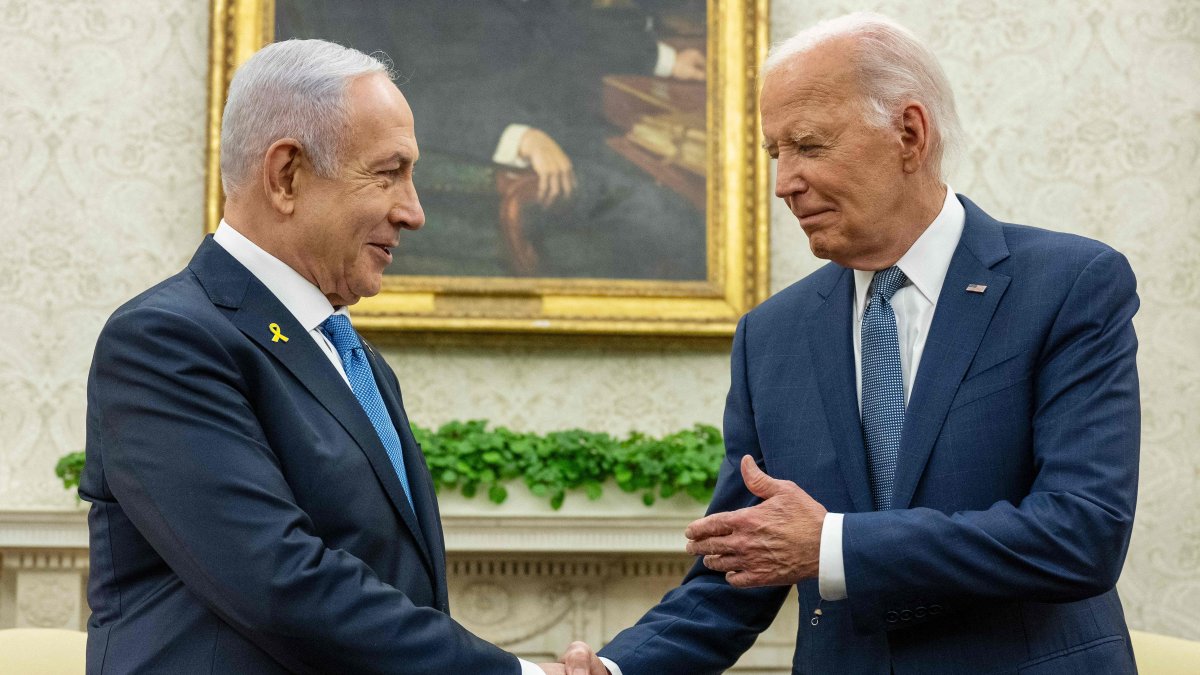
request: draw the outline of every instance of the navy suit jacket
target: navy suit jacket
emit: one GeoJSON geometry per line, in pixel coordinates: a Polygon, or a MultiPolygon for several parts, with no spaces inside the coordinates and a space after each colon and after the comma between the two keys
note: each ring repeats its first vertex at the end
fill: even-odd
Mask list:
{"type": "MultiPolygon", "coordinates": [[[[815,578],[798,584],[800,620],[794,663],[795,673],[1122,673],[1135,671],[1121,606],[1114,587],[1127,550],[1136,500],[1140,423],[1135,336],[1131,320],[1138,306],[1134,277],[1125,257],[1103,244],[1080,237],[998,222],[961,196],[966,212],[965,228],[945,279],[906,412],[894,489],[894,510],[873,512],[857,400],[852,340],[853,272],[831,263],[769,299],[742,319],[733,344],[731,386],[724,419],[727,454],[709,512],[732,511],[758,502],[745,488],[737,465],[749,453],[773,477],[793,481],[832,512],[844,512],[843,547],[848,600],[822,603],[815,578]],[[983,294],[965,291],[969,284],[987,285],[983,294]],[[823,612],[816,626],[810,622],[818,606],[823,612]]],[[[628,675],[717,673],[730,666],[774,618],[789,588],[736,589],[698,562],[680,586],[601,651],[628,675]]]]}
{"type": "Polygon", "coordinates": [[[86,464],[80,487],[81,498],[91,502],[88,673],[429,673],[446,671],[517,674],[517,658],[477,638],[449,618],[442,529],[431,478],[409,427],[396,377],[370,346],[366,351],[385,403],[402,443],[415,512],[367,416],[333,365],[275,296],[210,237],[205,240],[186,269],[138,296],[115,312],[99,336],[88,384],[86,464]],[[274,339],[273,322],[287,341],[274,339]]]}

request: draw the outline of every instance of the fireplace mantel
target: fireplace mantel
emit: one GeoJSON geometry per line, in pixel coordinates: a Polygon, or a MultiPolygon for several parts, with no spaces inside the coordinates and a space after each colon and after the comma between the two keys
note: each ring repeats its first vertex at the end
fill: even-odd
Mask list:
{"type": "MultiPolygon", "coordinates": [[[[518,484],[510,488],[509,500],[498,506],[480,495],[470,500],[457,494],[438,495],[445,533],[452,610],[455,618],[477,634],[531,660],[552,660],[571,640],[581,639],[598,646],[632,623],[682,577],[694,559],[683,552],[685,525],[703,514],[704,506],[682,495],[645,507],[639,494],[625,494],[610,485],[597,502],[571,494],[558,512],[518,484]]],[[[88,570],[86,504],[70,511],[0,511],[0,627],[35,626],[84,629],[88,614],[85,591],[88,570]]],[[[732,671],[740,675],[789,673],[797,618],[793,604],[787,603],[779,618],[732,671]]]]}

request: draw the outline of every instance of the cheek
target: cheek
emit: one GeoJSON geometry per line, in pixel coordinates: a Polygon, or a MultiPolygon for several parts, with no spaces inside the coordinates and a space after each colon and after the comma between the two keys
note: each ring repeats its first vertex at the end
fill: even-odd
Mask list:
{"type": "Polygon", "coordinates": [[[382,286],[383,270],[376,261],[367,255],[362,255],[356,262],[348,276],[348,284],[353,292],[360,297],[371,297],[380,292],[382,286]]]}
{"type": "Polygon", "coordinates": [[[365,244],[369,239],[372,228],[371,221],[361,208],[357,211],[349,214],[341,230],[341,240],[339,244],[348,260],[361,261],[365,256],[365,244]]]}

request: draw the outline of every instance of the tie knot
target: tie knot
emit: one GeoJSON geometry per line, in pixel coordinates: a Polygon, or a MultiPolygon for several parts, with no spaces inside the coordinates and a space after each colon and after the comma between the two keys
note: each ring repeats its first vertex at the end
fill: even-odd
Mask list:
{"type": "Polygon", "coordinates": [[[889,301],[896,291],[900,289],[907,281],[907,277],[897,265],[875,273],[872,284],[872,297],[880,297],[884,300],[889,301]]]}
{"type": "Polygon", "coordinates": [[[332,314],[320,326],[321,331],[326,335],[340,354],[356,349],[361,347],[361,340],[346,316],[341,314],[332,314]]]}

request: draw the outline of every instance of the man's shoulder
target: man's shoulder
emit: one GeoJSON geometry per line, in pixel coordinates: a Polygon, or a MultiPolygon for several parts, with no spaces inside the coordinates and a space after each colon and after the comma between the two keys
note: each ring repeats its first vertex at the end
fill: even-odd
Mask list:
{"type": "Polygon", "coordinates": [[[1005,223],[1002,227],[1011,255],[1015,261],[1035,264],[1046,263],[1062,263],[1075,260],[1090,260],[1102,254],[1116,251],[1111,246],[1101,241],[1073,233],[1048,229],[1027,225],[1005,223]]]}
{"type": "Polygon", "coordinates": [[[840,279],[848,270],[834,263],[827,263],[816,270],[772,295],[757,307],[750,311],[749,316],[755,320],[770,320],[775,317],[801,315],[809,313],[819,307],[838,283],[840,279]]]}
{"type": "Polygon", "coordinates": [[[201,332],[213,335],[221,334],[226,326],[233,327],[226,314],[210,296],[209,290],[200,282],[191,266],[186,268],[148,288],[122,304],[108,317],[97,340],[102,344],[108,339],[120,342],[142,344],[152,332],[160,339],[165,335],[197,336],[201,332]]]}
{"type": "Polygon", "coordinates": [[[220,313],[219,307],[236,307],[245,292],[252,275],[209,237],[198,248],[188,265],[178,272],[143,291],[119,306],[109,318],[108,323],[132,313],[158,313],[175,314],[205,323],[220,313]]]}
{"type": "Polygon", "coordinates": [[[989,231],[999,233],[1007,250],[1007,259],[1001,265],[1006,268],[1031,268],[1041,270],[1070,270],[1086,264],[1102,255],[1113,253],[1120,255],[1113,247],[1101,241],[1073,233],[1036,226],[1002,221],[992,217],[966,198],[962,198],[967,215],[967,221],[963,236],[964,244],[970,247],[978,240],[981,230],[985,237],[989,231]]]}
{"type": "Polygon", "coordinates": [[[132,313],[162,311],[184,315],[194,315],[212,307],[203,288],[189,269],[186,268],[159,282],[128,300],[116,309],[109,318],[110,323],[132,313]]]}

